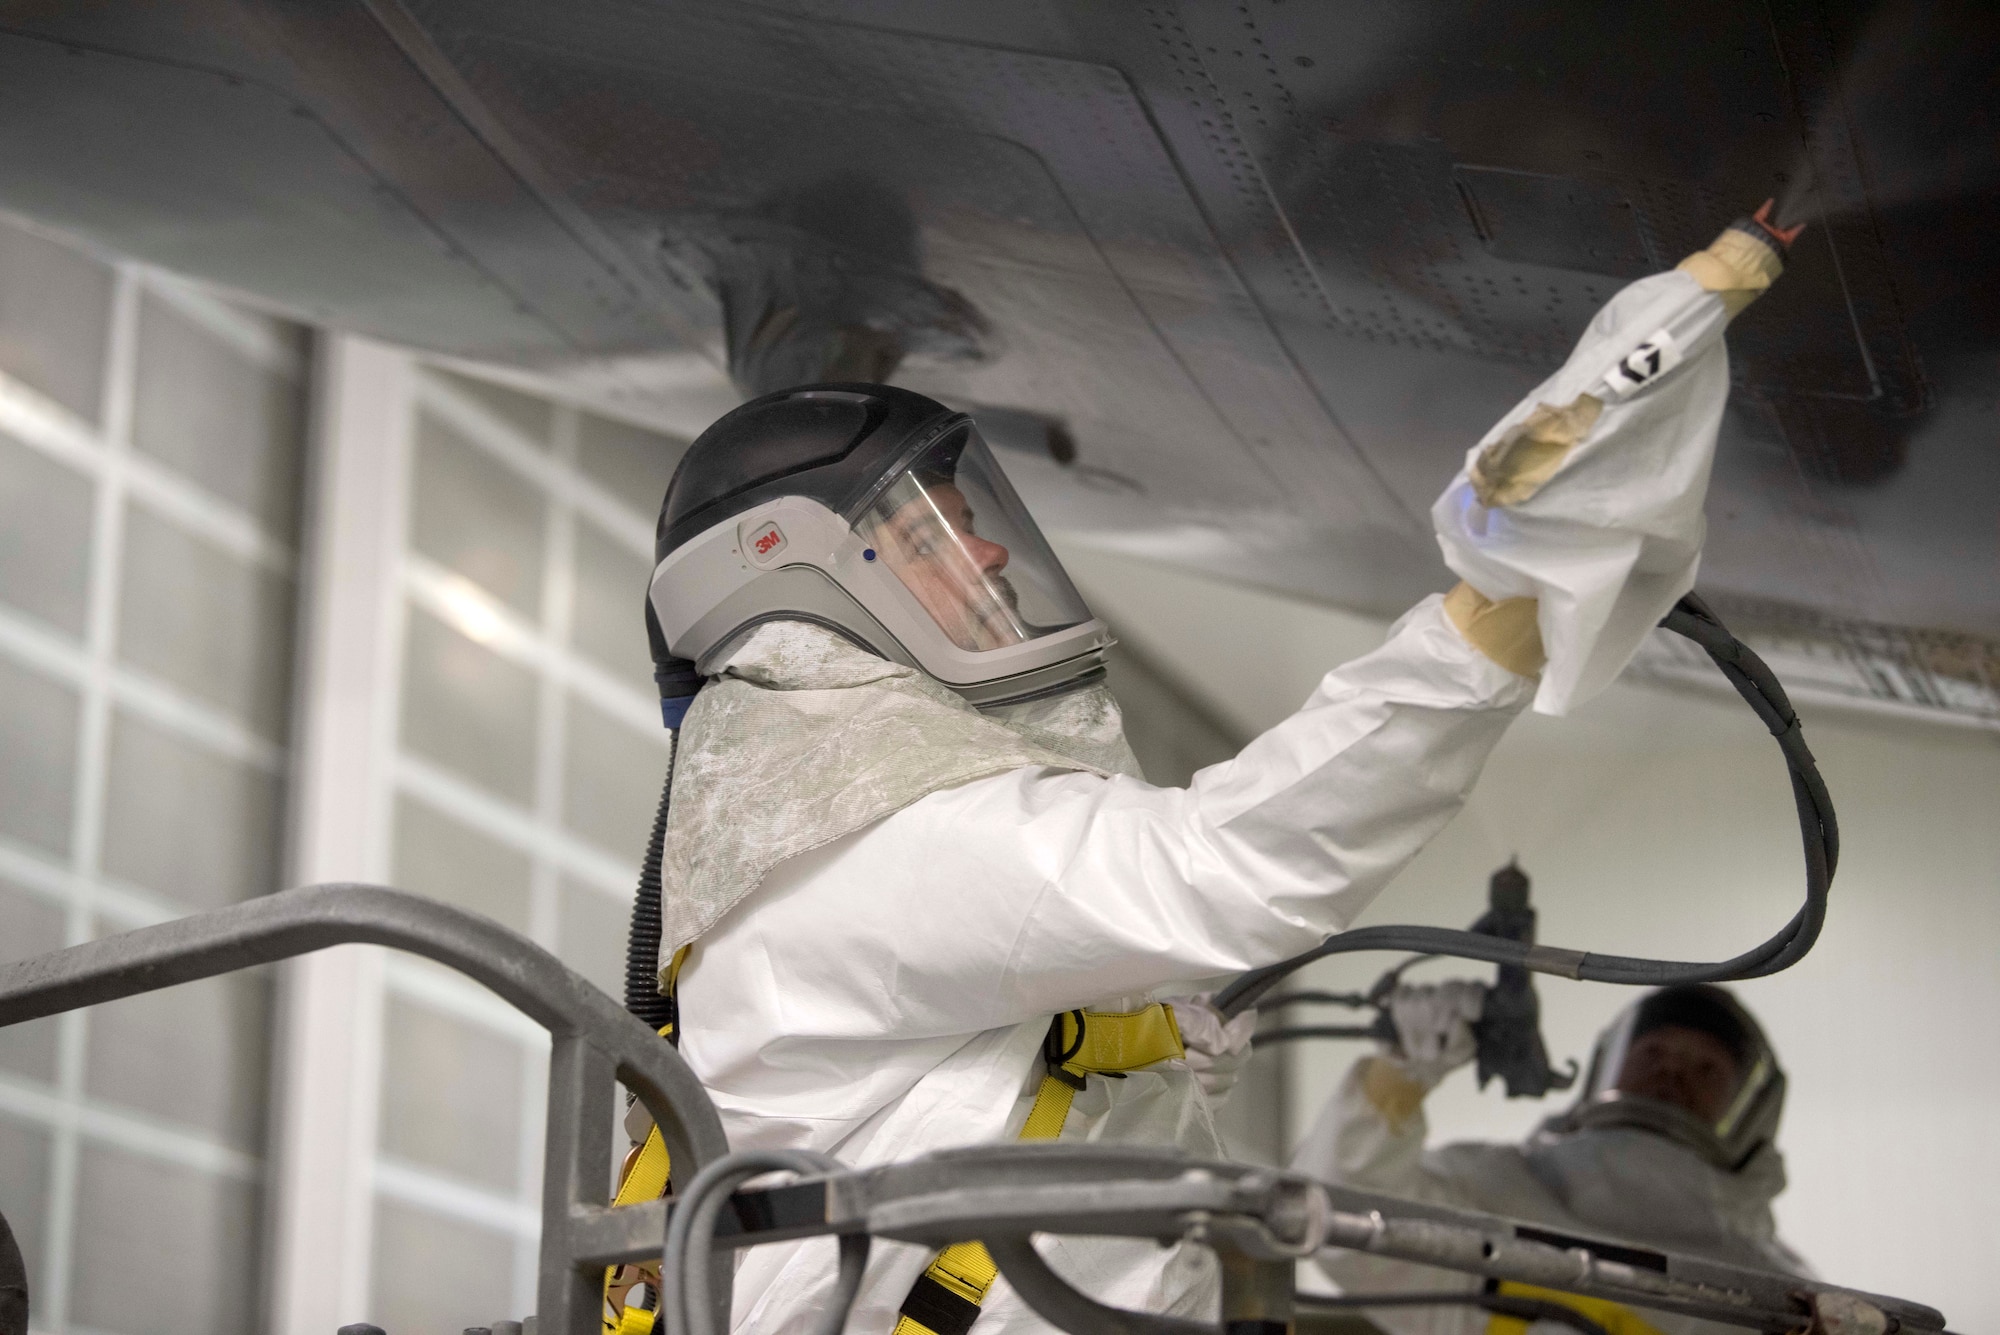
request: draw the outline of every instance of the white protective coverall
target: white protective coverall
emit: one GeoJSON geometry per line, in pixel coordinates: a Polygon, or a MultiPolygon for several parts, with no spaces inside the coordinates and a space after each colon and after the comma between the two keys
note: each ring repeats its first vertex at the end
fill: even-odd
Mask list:
{"type": "MultiPolygon", "coordinates": [[[[1556,1231],[1702,1255],[1727,1263],[1802,1275],[1810,1270],[1777,1236],[1770,1203],[1785,1187],[1784,1161],[1775,1147],[1766,1145],[1737,1173],[1718,1169],[1692,1149],[1653,1132],[1629,1127],[1606,1127],[1561,1134],[1538,1133],[1522,1145],[1459,1142],[1426,1151],[1427,1122],[1420,1102],[1426,1081],[1411,1079],[1402,1061],[1374,1055],[1355,1062],[1295,1153],[1292,1167],[1327,1181],[1431,1204],[1495,1213],[1547,1225],[1556,1231]]],[[[1328,1253],[1317,1264],[1346,1293],[1382,1293],[1479,1289],[1478,1278],[1360,1253],[1328,1253]]],[[[1394,1335],[1479,1335],[1487,1329],[1488,1315],[1472,1307],[1373,1308],[1368,1316],[1394,1335]]],[[[1668,1335],[1724,1335],[1733,1328],[1673,1314],[1643,1311],[1639,1319],[1668,1335]]],[[[1567,1335],[1567,1328],[1535,1322],[1534,1335],[1567,1335]]]]}
{"type": "MultiPolygon", "coordinates": [[[[1537,501],[1542,529],[1510,527],[1507,511],[1457,503],[1466,473],[1439,504],[1454,568],[1494,543],[1496,606],[1469,590],[1419,603],[1376,651],[1331,672],[1297,713],[1181,789],[1157,788],[1122,770],[1109,699],[982,717],[938,685],[799,622],[755,630],[693,705],[681,733],[664,879],[665,953],[695,941],[679,981],[681,1052],[715,1099],[733,1148],[807,1147],[860,1167],[1017,1135],[1041,1078],[1040,1050],[1052,1015],[1077,1008],[1122,1010],[1193,991],[1309,948],[1343,928],[1458,809],[1492,747],[1535,692],[1534,605],[1524,599],[1546,585],[1560,595],[1538,628],[1572,683],[1579,663],[1623,665],[1648,627],[1692,581],[1701,503],[1727,380],[1721,336],[1729,287],[1769,282],[1741,266],[1721,280],[1678,270],[1633,284],[1591,326],[1562,375],[1592,387],[1645,340],[1673,326],[1679,368],[1568,422],[1555,447],[1508,432],[1548,396],[1530,399],[1467,458],[1509,484],[1494,506],[1537,501]],[[1619,451],[1644,455],[1631,507],[1613,495],[1619,451]],[[1645,585],[1620,620],[1600,615],[1633,578],[1645,585]],[[1569,470],[1581,474],[1577,508],[1560,502],[1569,470]]],[[[1094,1078],[1074,1102],[1063,1138],[1175,1145],[1208,1157],[1221,1152],[1198,1080],[1172,1060],[1116,1080],[1094,1078]]],[[[1102,1302],[1155,1311],[1212,1316],[1217,1290],[1206,1250],[1108,1239],[1061,1239],[1048,1249],[1056,1268],[1102,1302]]],[[[734,1311],[738,1330],[806,1330],[832,1287],[831,1242],[756,1247],[740,1256],[734,1311]]],[[[849,1329],[886,1334],[930,1252],[878,1241],[849,1329]]],[[[979,1335],[1048,1329],[999,1281],[976,1323],[979,1335]]]]}

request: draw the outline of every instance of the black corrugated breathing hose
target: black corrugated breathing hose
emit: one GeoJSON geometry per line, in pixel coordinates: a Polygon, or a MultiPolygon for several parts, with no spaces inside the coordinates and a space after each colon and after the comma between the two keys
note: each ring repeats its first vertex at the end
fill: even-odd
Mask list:
{"type": "Polygon", "coordinates": [[[674,657],[668,652],[649,598],[645,617],[653,650],[655,679],[661,694],[663,720],[670,733],[670,748],[667,770],[637,887],[628,932],[623,998],[627,1010],[657,1032],[676,1021],[674,1000],[660,992],[659,977],[662,928],[662,866],[670,806],[674,765],[678,752],[680,726],[703,681],[692,662],[674,657]]]}
{"type": "Polygon", "coordinates": [[[1699,644],[1776,738],[1787,763],[1801,831],[1806,873],[1805,904],[1780,931],[1750,951],[1716,963],[1683,962],[1584,952],[1518,942],[1460,930],[1423,926],[1382,926],[1361,928],[1334,935],[1320,946],[1285,961],[1242,974],[1216,996],[1216,1006],[1226,1018],[1252,1006],[1278,982],[1308,962],[1334,954],[1377,950],[1406,951],[1511,965],[1573,979],[1642,986],[1731,981],[1767,976],[1789,967],[1809,952],[1823,926],[1830,885],[1838,860],[1838,830],[1833,804],[1801,732],[1800,722],[1777,678],[1756,654],[1734,636],[1699,598],[1689,593],[1659,624],[1699,644]]]}
{"type": "Polygon", "coordinates": [[[662,933],[661,876],[665,832],[669,815],[672,778],[671,756],[641,871],[631,915],[625,964],[624,1001],[627,1010],[657,1032],[675,1019],[671,1000],[659,991],[660,942],[662,933]]]}

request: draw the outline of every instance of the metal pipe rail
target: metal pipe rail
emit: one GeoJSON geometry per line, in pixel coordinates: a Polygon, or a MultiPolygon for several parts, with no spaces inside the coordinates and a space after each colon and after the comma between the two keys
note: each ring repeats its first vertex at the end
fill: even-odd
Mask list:
{"type": "Polygon", "coordinates": [[[729,1151],[719,1118],[703,1087],[674,1050],[606,995],[540,948],[486,918],[410,894],[370,885],[328,884],[295,889],[28,959],[0,969],[0,1027],[351,943],[379,944],[424,956],[475,979],[545,1028],[551,1039],[538,1300],[541,1335],[598,1335],[606,1238],[643,1230],[656,1252],[665,1227],[665,1205],[608,1209],[615,1080],[628,1086],[658,1122],[671,1156],[674,1181],[680,1184],[729,1151]]]}
{"type": "Polygon", "coordinates": [[[1565,1326],[1581,1335],[1610,1335],[1604,1326],[1580,1312],[1555,1301],[1465,1290],[1437,1290],[1333,1296],[1318,1294],[1300,1294],[1297,1299],[1297,1310],[1308,1315],[1341,1315],[1371,1308],[1426,1307],[1473,1307],[1495,1315],[1513,1318],[1529,1326],[1542,1321],[1565,1326]]]}
{"type": "MultiPolygon", "coordinates": [[[[1207,1324],[1110,1308],[1078,1292],[1042,1262],[1026,1239],[1039,1232],[1189,1239],[1212,1246],[1223,1265],[1223,1335],[1268,1335],[1293,1319],[1292,1261],[1324,1247],[1366,1251],[1456,1271],[1583,1294],[1776,1334],[1808,1326],[1808,1295],[1844,1292],[1886,1313],[1889,1335],[1944,1331],[1943,1317],[1923,1305],[1696,1258],[1549,1232],[1495,1216],[1447,1210],[1325,1185],[1297,1174],[1194,1159],[1175,1150],[1059,1144],[1006,1144],[942,1152],[906,1162],[732,1193],[706,1260],[718,1308],[727,1303],[730,1248],[815,1236],[866,1234],[938,1247],[967,1237],[983,1240],[1012,1286],[1041,1316],[1075,1335],[1217,1335],[1207,1324]]],[[[675,1051],[608,997],[539,948],[483,917],[375,885],[332,884],[297,889],[0,967],[0,1027],[349,943],[385,945],[428,957],[475,979],[543,1026],[552,1037],[537,1326],[542,1335],[596,1335],[604,1265],[660,1257],[672,1206],[667,1201],[608,1209],[614,1080],[631,1087],[660,1125],[680,1188],[729,1153],[714,1105],[675,1051]]]]}
{"type": "MultiPolygon", "coordinates": [[[[1073,1335],[1219,1335],[1210,1325],[1106,1308],[1063,1283],[1021,1240],[1037,1232],[1198,1240],[1213,1246],[1224,1263],[1224,1335],[1234,1335],[1228,1314],[1277,1269],[1285,1274],[1282,1300],[1250,1294],[1261,1320],[1290,1320],[1292,1259],[1325,1248],[1363,1251],[1479,1276],[1555,1289],[1771,1333],[1802,1331],[1811,1324],[1811,1294],[1849,1294],[1886,1314],[1889,1334],[1944,1331],[1943,1315],[1922,1304],[1700,1258],[1553,1232],[1491,1215],[1433,1207],[1331,1186],[1297,1174],[1191,1158],[1176,1151],[1061,1144],[1011,1144],[940,1152],[907,1162],[736,1191],[716,1230],[717,1249],[815,1236],[862,1233],[935,1247],[963,1239],[981,1239],[1024,1302],[1073,1335]],[[1250,1263],[1233,1280],[1231,1258],[1250,1263]]],[[[639,1232],[632,1216],[616,1255],[635,1260],[657,1254],[659,1234],[639,1232]]]]}

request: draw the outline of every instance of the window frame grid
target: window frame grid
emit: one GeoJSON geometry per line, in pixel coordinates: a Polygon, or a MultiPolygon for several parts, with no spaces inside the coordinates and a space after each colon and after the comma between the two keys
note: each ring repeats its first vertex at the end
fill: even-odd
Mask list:
{"type": "MultiPolygon", "coordinates": [[[[653,564],[653,523],[580,471],[577,430],[586,409],[557,394],[542,394],[552,411],[546,447],[428,370],[468,374],[468,368],[420,360],[415,363],[402,468],[405,495],[414,487],[416,420],[427,412],[494,463],[531,485],[546,508],[542,538],[540,603],[533,619],[413,547],[406,513],[390,593],[398,697],[411,609],[421,609],[488,650],[533,674],[536,703],[534,768],[530,804],[523,806],[403,747],[400,733],[401,699],[385,712],[387,774],[376,816],[380,870],[386,875],[395,801],[412,796],[529,859],[529,937],[551,951],[558,949],[560,900],[564,881],[627,907],[637,870],[566,828],[563,805],[570,698],[581,699],[638,734],[661,730],[657,701],[571,647],[577,525],[589,522],[612,541],[653,564]]],[[[516,1040],[524,1051],[515,1191],[511,1195],[375,1149],[368,1173],[374,1196],[431,1211],[509,1237],[513,1244],[513,1310],[533,1309],[539,1228],[547,1038],[475,984],[419,962],[390,958],[380,974],[383,991],[516,1040]]],[[[669,753],[661,744],[662,774],[669,753]]]]}
{"type": "MultiPolygon", "coordinates": [[[[161,299],[259,365],[303,383],[306,369],[269,341],[255,324],[214,299],[139,264],[107,263],[112,283],[96,426],[11,376],[0,372],[0,429],[19,444],[84,476],[91,488],[84,627],[80,641],[9,608],[0,607],[0,657],[76,691],[78,710],[68,858],[0,837],[0,874],[21,891],[64,912],[64,945],[187,915],[189,907],[157,891],[109,875],[102,869],[110,740],[114,714],[122,710],[197,748],[283,781],[289,769],[288,747],[223,710],[118,658],[124,547],[129,507],[136,505],[257,570],[297,585],[296,554],[252,515],[139,451],[134,442],[140,307],[146,296],[161,299]]],[[[51,1137],[41,1273],[30,1279],[37,1296],[34,1331],[95,1335],[71,1317],[77,1271],[78,1186],[85,1140],[152,1160],[259,1187],[266,1183],[266,1159],[163,1117],[96,1098],[87,1089],[91,1012],[77,1009],[56,1017],[56,1061],[52,1083],[0,1073],[0,1112],[42,1129],[51,1137]]]]}

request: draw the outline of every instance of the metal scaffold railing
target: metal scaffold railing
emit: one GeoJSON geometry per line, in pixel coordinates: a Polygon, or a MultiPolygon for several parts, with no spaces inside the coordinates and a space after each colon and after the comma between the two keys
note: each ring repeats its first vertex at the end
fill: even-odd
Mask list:
{"type": "Polygon", "coordinates": [[[551,1040],[537,1296],[543,1335],[587,1335],[598,1330],[603,1267],[629,1250],[623,1240],[641,1233],[657,1242],[665,1233],[665,1205],[608,1208],[616,1086],[622,1081],[656,1118],[672,1158],[674,1180],[683,1183],[728,1151],[714,1104],[676,1052],[610,998],[540,948],[484,917],[392,889],[358,884],[327,884],[285,891],[212,912],[143,928],[19,962],[0,970],[0,1027],[232,972],[347,943],[377,944],[424,956],[479,982],[548,1031],[551,1040]]]}
{"type": "MultiPolygon", "coordinates": [[[[675,1051],[612,1000],[537,946],[476,915],[383,887],[344,884],[307,887],[58,951],[0,969],[0,1027],[351,943],[370,943],[418,953],[478,981],[543,1026],[552,1037],[536,1335],[588,1335],[599,1330],[605,1266],[660,1258],[668,1329],[676,1335],[718,1335],[729,1328],[731,1253],[738,1248],[815,1236],[841,1237],[842,1296],[850,1301],[872,1237],[933,1246],[980,1239],[1024,1303],[1070,1335],[1281,1335],[1317,1303],[1294,1292],[1294,1262],[1326,1249],[1357,1250],[1477,1276],[1773,1333],[1807,1330],[1828,1293],[1881,1314],[1883,1334],[1944,1331],[1943,1316],[1924,1305],[1673,1253],[1554,1233],[1500,1217],[1431,1207],[1333,1186],[1299,1174],[1192,1158],[1175,1150],[1057,1143],[980,1146],[859,1170],[730,1153],[714,1104],[675,1051]],[[1218,1323],[1114,1309],[1079,1291],[1046,1265],[1029,1241],[1040,1232],[1198,1242],[1216,1252],[1223,1284],[1218,1323]],[[617,1208],[607,1206],[613,1104],[620,1081],[653,1113],[671,1153],[675,1199],[617,1208]],[[743,1180],[777,1169],[805,1169],[793,1182],[744,1188],[743,1180]]],[[[845,1301],[825,1316],[834,1330],[845,1315],[845,1301]]]]}

